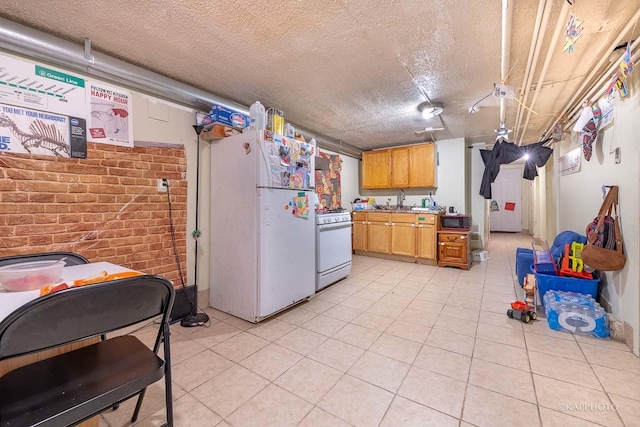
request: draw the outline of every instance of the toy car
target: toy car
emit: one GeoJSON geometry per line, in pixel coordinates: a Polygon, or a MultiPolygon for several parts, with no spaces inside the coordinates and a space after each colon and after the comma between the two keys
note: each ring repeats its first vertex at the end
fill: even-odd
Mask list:
{"type": "Polygon", "coordinates": [[[507,312],[508,317],[513,318],[520,320],[525,323],[528,323],[532,320],[536,320],[537,316],[535,309],[534,309],[525,302],[521,301],[516,301],[511,303],[511,308],[507,312]]]}

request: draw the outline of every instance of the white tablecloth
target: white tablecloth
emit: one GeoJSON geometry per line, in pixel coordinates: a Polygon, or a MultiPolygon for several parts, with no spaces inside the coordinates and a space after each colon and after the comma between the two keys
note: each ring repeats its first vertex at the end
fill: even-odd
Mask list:
{"type": "MultiPolygon", "coordinates": [[[[74,280],[77,280],[91,277],[105,271],[109,274],[117,273],[125,271],[131,271],[130,269],[114,264],[106,262],[98,262],[94,263],[71,266],[63,268],[62,279],[60,283],[65,282],[68,284],[72,284],[74,280]]],[[[18,292],[9,292],[0,288],[0,322],[16,309],[39,296],[40,289],[30,291],[18,292]]]]}

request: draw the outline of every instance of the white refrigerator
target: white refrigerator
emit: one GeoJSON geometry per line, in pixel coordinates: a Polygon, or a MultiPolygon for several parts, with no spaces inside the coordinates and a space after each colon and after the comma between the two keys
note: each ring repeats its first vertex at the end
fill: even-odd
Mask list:
{"type": "Polygon", "coordinates": [[[308,143],[281,136],[268,131],[244,133],[211,142],[210,287],[210,306],[251,322],[257,322],[307,298],[315,292],[315,253],[314,158],[316,147],[308,143]]]}

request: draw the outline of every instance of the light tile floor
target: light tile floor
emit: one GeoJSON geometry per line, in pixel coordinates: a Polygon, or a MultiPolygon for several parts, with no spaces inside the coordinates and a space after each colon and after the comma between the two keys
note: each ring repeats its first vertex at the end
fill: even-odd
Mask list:
{"type": "MultiPolygon", "coordinates": [[[[177,427],[238,426],[471,426],[591,426],[640,426],[640,360],[622,343],[567,334],[550,330],[544,320],[526,325],[505,316],[509,304],[521,292],[514,274],[515,247],[530,247],[529,236],[497,233],[491,237],[490,259],[465,271],[355,256],[351,276],[316,295],[313,299],[256,326],[207,307],[211,320],[209,328],[186,329],[174,324],[172,338],[175,422],[177,427]]],[[[147,392],[138,426],[158,426],[164,422],[163,386],[158,383],[147,392]]],[[[101,416],[101,426],[126,426],[134,404],[130,401],[101,416]]],[[[149,342],[148,332],[144,330],[136,332],[149,342]]]]}

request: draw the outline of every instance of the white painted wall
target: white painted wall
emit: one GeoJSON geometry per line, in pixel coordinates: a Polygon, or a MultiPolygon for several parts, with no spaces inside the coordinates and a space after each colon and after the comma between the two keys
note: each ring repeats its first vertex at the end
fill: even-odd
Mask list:
{"type": "Polygon", "coordinates": [[[479,194],[484,170],[484,165],[479,151],[486,148],[486,143],[477,143],[472,145],[470,152],[470,166],[471,170],[470,175],[470,186],[469,190],[470,194],[471,213],[473,221],[472,249],[487,249],[488,239],[488,226],[485,230],[485,224],[488,220],[489,214],[486,199],[479,194]]]}
{"type": "MultiPolygon", "coordinates": [[[[558,197],[557,206],[558,230],[572,230],[584,234],[586,225],[596,216],[602,201],[602,193],[600,188],[603,184],[619,186],[620,214],[622,231],[627,262],[622,271],[606,273],[603,279],[604,285],[602,296],[610,306],[613,313],[617,318],[629,324],[633,329],[633,349],[636,355],[640,355],[640,269],[638,260],[640,259],[639,195],[640,181],[639,157],[640,113],[640,73],[635,72],[630,79],[630,98],[617,103],[615,121],[612,126],[600,133],[591,160],[587,163],[583,157],[580,173],[558,177],[558,197]],[[614,155],[610,150],[619,146],[621,150],[621,164],[615,164],[614,155]]],[[[564,141],[559,144],[560,156],[578,146],[570,141],[564,141]]],[[[546,213],[556,216],[551,210],[546,213]]]]}
{"type": "MultiPolygon", "coordinates": [[[[191,235],[195,228],[196,166],[197,139],[196,134],[192,127],[195,123],[194,110],[177,104],[164,101],[133,91],[133,122],[134,140],[163,144],[181,144],[185,146],[185,152],[187,159],[187,171],[186,178],[188,182],[187,197],[187,215],[186,237],[187,265],[182,267],[188,285],[194,284],[195,246],[196,242],[191,235]]],[[[198,289],[203,290],[209,287],[209,272],[208,251],[210,238],[209,234],[210,178],[210,166],[209,143],[205,141],[200,141],[200,171],[199,220],[198,228],[201,232],[201,236],[198,240],[198,289]]]]}
{"type": "MultiPolygon", "coordinates": [[[[429,189],[404,189],[406,198],[404,204],[406,206],[421,206],[422,199],[428,196],[429,192],[433,193],[433,197],[438,205],[453,206],[461,213],[465,213],[471,208],[466,206],[466,198],[467,185],[465,159],[468,151],[465,144],[464,138],[455,138],[457,139],[444,140],[436,142],[436,148],[439,160],[437,167],[437,188],[429,189]]],[[[360,197],[375,197],[378,204],[385,205],[387,198],[391,198],[390,205],[396,205],[399,191],[395,189],[377,190],[365,190],[360,187],[360,197]]]]}

